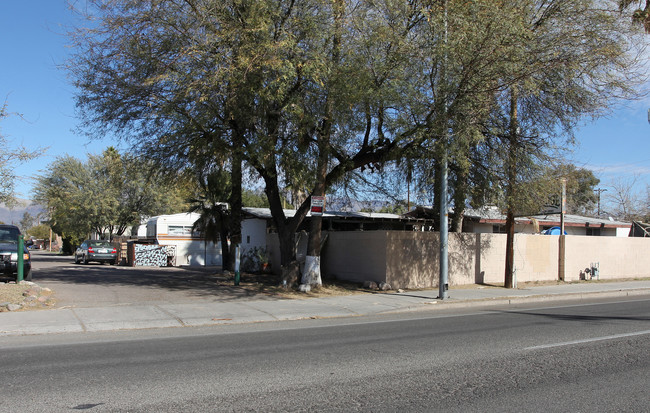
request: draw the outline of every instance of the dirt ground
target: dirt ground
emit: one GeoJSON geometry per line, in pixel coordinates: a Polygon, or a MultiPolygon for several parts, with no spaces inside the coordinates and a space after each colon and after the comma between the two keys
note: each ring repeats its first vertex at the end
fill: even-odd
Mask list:
{"type": "MultiPolygon", "coordinates": [[[[280,276],[268,274],[243,273],[240,278],[239,288],[255,293],[286,298],[304,298],[330,296],[351,295],[366,290],[362,288],[361,284],[335,280],[324,280],[322,286],[314,289],[307,293],[301,292],[295,289],[285,289],[280,286],[280,276]]],[[[235,279],[234,274],[228,274],[226,275],[216,275],[215,279],[218,285],[233,287],[235,279]]]]}

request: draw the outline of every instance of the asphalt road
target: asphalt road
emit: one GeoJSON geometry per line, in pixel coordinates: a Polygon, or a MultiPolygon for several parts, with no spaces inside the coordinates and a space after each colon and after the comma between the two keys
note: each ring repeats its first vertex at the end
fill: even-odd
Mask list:
{"type": "Polygon", "coordinates": [[[639,298],[560,307],[532,308],[510,306],[474,312],[422,313],[344,319],[316,320],[190,329],[167,329],[87,334],[0,337],[2,376],[0,412],[33,411],[63,412],[72,410],[142,412],[268,411],[343,411],[558,412],[647,411],[650,404],[650,299],[639,298]]]}

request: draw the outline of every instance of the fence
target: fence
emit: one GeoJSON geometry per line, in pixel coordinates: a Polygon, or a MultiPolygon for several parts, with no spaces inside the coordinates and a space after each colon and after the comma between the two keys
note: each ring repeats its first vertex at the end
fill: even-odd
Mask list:
{"type": "MultiPolygon", "coordinates": [[[[424,288],[437,286],[439,274],[439,232],[363,231],[349,232],[331,232],[322,252],[321,269],[324,276],[358,282],[368,281],[387,282],[394,288],[424,288]]],[[[585,270],[595,263],[599,264],[599,278],[604,279],[618,279],[650,276],[650,238],[596,237],[571,235],[565,237],[565,249],[564,266],[565,281],[575,281],[585,277],[585,270]]],[[[502,284],[504,280],[506,240],[506,234],[489,234],[451,233],[449,237],[449,285],[478,284],[502,284]]],[[[516,234],[514,242],[514,265],[518,282],[550,281],[559,279],[559,236],[516,234]]],[[[276,236],[270,236],[268,241],[273,262],[280,263],[276,236]]]]}

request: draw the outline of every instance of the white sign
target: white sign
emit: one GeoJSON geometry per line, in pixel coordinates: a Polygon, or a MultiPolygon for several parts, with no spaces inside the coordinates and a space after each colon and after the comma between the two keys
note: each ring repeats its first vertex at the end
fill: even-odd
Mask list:
{"type": "Polygon", "coordinates": [[[325,208],[325,197],[323,196],[312,196],[311,199],[311,214],[314,216],[322,216],[324,212],[325,208]]]}

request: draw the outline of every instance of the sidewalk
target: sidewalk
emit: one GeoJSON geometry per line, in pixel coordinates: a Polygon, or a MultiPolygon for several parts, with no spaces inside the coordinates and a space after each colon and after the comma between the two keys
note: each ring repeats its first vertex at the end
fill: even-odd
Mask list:
{"type": "Polygon", "coordinates": [[[494,287],[452,288],[446,300],[437,300],[438,290],[408,291],[401,293],[362,293],[356,295],[301,299],[253,300],[192,304],[170,304],[75,308],[0,313],[0,336],[80,332],[91,332],[115,330],[216,325],[321,318],[359,316],[386,313],[489,305],[494,304],[506,305],[567,299],[605,297],[621,297],[637,295],[650,295],[650,280],[638,281],[602,282],[586,282],[574,284],[539,286],[516,289],[507,289],[494,287]]]}

